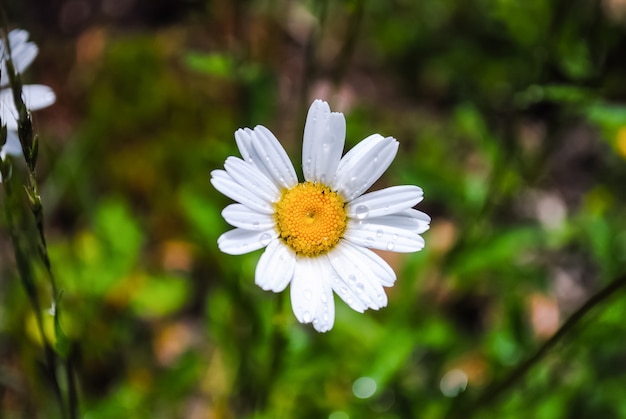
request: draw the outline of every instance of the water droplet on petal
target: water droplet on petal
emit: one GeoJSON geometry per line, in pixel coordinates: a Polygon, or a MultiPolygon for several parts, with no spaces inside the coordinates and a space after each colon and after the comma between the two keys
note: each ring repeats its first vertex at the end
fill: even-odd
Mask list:
{"type": "Polygon", "coordinates": [[[368,246],[368,247],[373,245],[374,241],[375,240],[371,237],[367,237],[365,240],[365,245],[368,246]]]}
{"type": "Polygon", "coordinates": [[[353,285],[356,281],[356,276],[352,274],[351,276],[350,274],[348,280],[351,285],[353,285]]]}
{"type": "Polygon", "coordinates": [[[382,293],[377,295],[377,300],[382,303],[384,300],[384,296],[382,293]]]}
{"type": "Polygon", "coordinates": [[[267,233],[263,233],[259,238],[260,242],[263,246],[267,246],[271,241],[272,239],[271,235],[267,233]]]}
{"type": "Polygon", "coordinates": [[[324,323],[325,322],[327,322],[329,317],[328,318],[328,314],[325,313],[323,316],[324,323]]]}
{"type": "Polygon", "coordinates": [[[252,224],[252,225],[254,228],[258,228],[260,224],[259,221],[254,221],[252,224]]]}
{"type": "Polygon", "coordinates": [[[305,290],[303,294],[306,299],[309,300],[311,299],[312,295],[312,291],[308,289],[306,290],[305,290]]]}
{"type": "Polygon", "coordinates": [[[307,323],[311,322],[311,314],[307,311],[306,310],[303,314],[303,319],[305,323],[307,323]]]}
{"type": "Polygon", "coordinates": [[[364,284],[360,282],[356,285],[357,287],[357,292],[362,293],[364,290],[364,284]]]}
{"type": "Polygon", "coordinates": [[[340,291],[342,294],[346,294],[348,291],[348,290],[346,286],[342,286],[340,287],[340,291]]]}
{"type": "Polygon", "coordinates": [[[327,298],[325,294],[321,294],[321,295],[320,299],[322,303],[326,303],[327,302],[327,298]]]}
{"type": "Polygon", "coordinates": [[[377,229],[376,235],[378,238],[382,237],[384,233],[383,230],[379,229],[378,231],[377,229]]]}
{"type": "Polygon", "coordinates": [[[369,213],[369,209],[367,206],[363,205],[358,205],[355,210],[355,214],[357,219],[363,219],[367,217],[369,213]]]}
{"type": "Polygon", "coordinates": [[[394,248],[394,244],[393,242],[389,242],[387,245],[387,250],[392,251],[394,248]]]}
{"type": "Polygon", "coordinates": [[[392,239],[394,240],[392,241],[397,241],[399,237],[397,234],[394,234],[392,239]]]}

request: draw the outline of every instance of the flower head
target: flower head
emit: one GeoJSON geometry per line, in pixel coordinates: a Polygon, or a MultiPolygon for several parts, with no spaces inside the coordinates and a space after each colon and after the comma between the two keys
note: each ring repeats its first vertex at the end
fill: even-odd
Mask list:
{"type": "Polygon", "coordinates": [[[218,246],[224,253],[238,255],[266,247],[256,267],[255,283],[265,290],[281,292],[289,285],[293,312],[301,323],[311,323],[318,332],[330,331],[334,323],[334,293],[353,309],[361,313],[370,308],[376,310],[387,305],[387,297],[383,288],[392,286],[396,279],[395,273],[385,261],[370,249],[377,249],[398,252],[413,252],[423,249],[424,241],[420,234],[429,228],[430,216],[412,208],[424,198],[421,188],[411,185],[389,187],[378,191],[365,193],[390,165],[398,150],[398,142],[393,138],[374,134],[363,140],[342,157],[347,124],[342,113],[331,112],[327,102],[316,100],[310,107],[305,125],[302,155],[304,182],[299,182],[294,169],[285,151],[273,134],[263,126],[236,130],[235,138],[243,159],[228,156],[224,170],[213,170],[211,181],[215,188],[238,203],[227,206],[222,213],[226,221],[236,228],[223,234],[218,240],[218,246]]]}
{"type": "MultiPolygon", "coordinates": [[[[0,40],[0,120],[2,125],[6,125],[8,130],[6,143],[0,150],[0,159],[4,160],[7,154],[14,155],[20,155],[22,151],[17,132],[17,119],[19,115],[14,103],[11,89],[7,87],[9,83],[7,61],[9,52],[6,45],[5,40],[0,40]]],[[[12,61],[16,73],[22,73],[30,65],[38,53],[38,47],[33,43],[28,41],[29,33],[24,30],[11,30],[8,36],[12,61]]],[[[54,93],[48,86],[40,85],[23,85],[22,90],[22,97],[27,109],[33,111],[47,107],[54,103],[56,98],[54,93]]]]}

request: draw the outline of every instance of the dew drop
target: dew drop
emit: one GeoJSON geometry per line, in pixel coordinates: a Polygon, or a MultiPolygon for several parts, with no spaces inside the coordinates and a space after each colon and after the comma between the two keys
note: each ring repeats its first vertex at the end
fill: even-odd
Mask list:
{"type": "Polygon", "coordinates": [[[352,274],[353,275],[349,275],[349,279],[348,277],[349,283],[353,285],[356,281],[356,276],[352,274]]]}
{"type": "Polygon", "coordinates": [[[389,250],[390,251],[394,249],[394,243],[392,242],[388,242],[387,247],[386,246],[387,250],[389,250]]]}
{"type": "Polygon", "coordinates": [[[327,322],[329,317],[328,318],[328,314],[325,313],[323,316],[324,323],[325,322],[327,322]]]}
{"type": "Polygon", "coordinates": [[[260,243],[264,246],[266,246],[270,243],[272,239],[271,235],[267,233],[263,233],[260,237],[259,239],[260,243]]]}
{"type": "Polygon", "coordinates": [[[342,294],[346,294],[348,291],[348,290],[346,286],[342,286],[340,287],[340,291],[342,294]]]}
{"type": "Polygon", "coordinates": [[[394,240],[392,241],[397,241],[399,237],[397,234],[394,234],[392,239],[394,240]]]}
{"type": "Polygon", "coordinates": [[[359,282],[356,286],[357,286],[357,292],[362,293],[364,290],[364,284],[359,282]]]}
{"type": "Polygon", "coordinates": [[[258,228],[260,224],[259,221],[254,221],[252,224],[252,225],[254,228],[258,228]]]}
{"type": "Polygon", "coordinates": [[[306,310],[303,314],[303,319],[305,323],[307,323],[311,322],[311,314],[307,311],[306,310]]]}
{"type": "Polygon", "coordinates": [[[306,299],[309,300],[311,299],[312,295],[312,291],[308,289],[306,290],[305,290],[303,294],[306,299]]]}
{"type": "Polygon", "coordinates": [[[361,219],[361,220],[367,217],[369,213],[369,209],[367,206],[363,205],[358,205],[355,210],[355,214],[357,219],[361,219]]]}
{"type": "Polygon", "coordinates": [[[322,294],[320,298],[321,302],[325,304],[327,302],[327,298],[325,294],[322,294]]]}
{"type": "Polygon", "coordinates": [[[368,246],[368,247],[373,245],[374,241],[375,240],[371,237],[367,237],[365,240],[365,245],[368,246]]]}
{"type": "Polygon", "coordinates": [[[376,235],[378,238],[382,237],[384,233],[383,230],[379,229],[378,231],[377,229],[376,235]]]}
{"type": "Polygon", "coordinates": [[[384,300],[384,295],[381,293],[377,295],[377,300],[382,303],[384,300]]]}

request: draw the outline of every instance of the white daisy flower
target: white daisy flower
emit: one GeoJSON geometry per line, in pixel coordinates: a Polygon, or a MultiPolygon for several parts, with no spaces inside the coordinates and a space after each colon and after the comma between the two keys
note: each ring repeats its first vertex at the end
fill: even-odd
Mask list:
{"type": "MultiPolygon", "coordinates": [[[[17,132],[17,119],[19,115],[14,103],[11,89],[8,86],[9,80],[6,60],[9,55],[3,38],[0,42],[0,119],[2,125],[6,125],[8,130],[6,143],[0,150],[0,158],[4,160],[7,154],[14,155],[20,155],[22,151],[17,132]]],[[[8,35],[11,51],[11,56],[16,73],[21,73],[30,65],[38,53],[38,47],[33,43],[28,41],[29,34],[26,30],[11,30],[8,35]]],[[[41,109],[52,105],[56,99],[55,95],[50,87],[42,85],[23,85],[22,89],[24,102],[27,108],[32,111],[41,109]]]]}
{"type": "Polygon", "coordinates": [[[243,159],[228,156],[224,170],[213,170],[211,180],[216,189],[238,203],[227,206],[222,213],[226,221],[236,228],[223,234],[218,240],[218,247],[225,253],[236,255],[266,248],[256,267],[255,283],[265,290],[281,292],[289,285],[293,312],[300,323],[312,323],[317,332],[325,332],[333,327],[335,314],[333,291],[354,310],[362,312],[369,308],[376,310],[387,305],[387,297],[383,288],[392,286],[396,279],[395,273],[385,261],[370,249],[377,249],[398,252],[415,252],[424,248],[424,239],[419,235],[429,228],[430,216],[412,208],[423,199],[422,189],[412,185],[394,186],[373,192],[365,193],[390,165],[398,150],[398,142],[393,138],[375,134],[367,137],[342,157],[346,131],[346,122],[343,113],[331,112],[327,102],[316,100],[310,107],[305,125],[302,154],[304,182],[299,182],[294,168],[281,144],[268,129],[262,126],[236,130],[235,138],[243,159]]]}

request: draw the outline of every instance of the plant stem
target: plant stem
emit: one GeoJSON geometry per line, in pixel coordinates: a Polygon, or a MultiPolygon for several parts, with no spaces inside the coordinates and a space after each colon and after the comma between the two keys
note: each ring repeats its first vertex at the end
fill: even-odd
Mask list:
{"type": "Polygon", "coordinates": [[[488,387],[470,404],[469,408],[465,409],[461,413],[458,405],[452,410],[456,413],[453,416],[460,414],[464,417],[469,417],[492,402],[499,396],[517,382],[523,379],[526,373],[535,365],[539,363],[554,346],[580,322],[585,315],[595,307],[606,300],[621,288],[626,287],[626,274],[614,280],[594,295],[584,304],[571,315],[552,337],[543,343],[534,354],[516,367],[502,379],[492,384],[488,387]]]}

